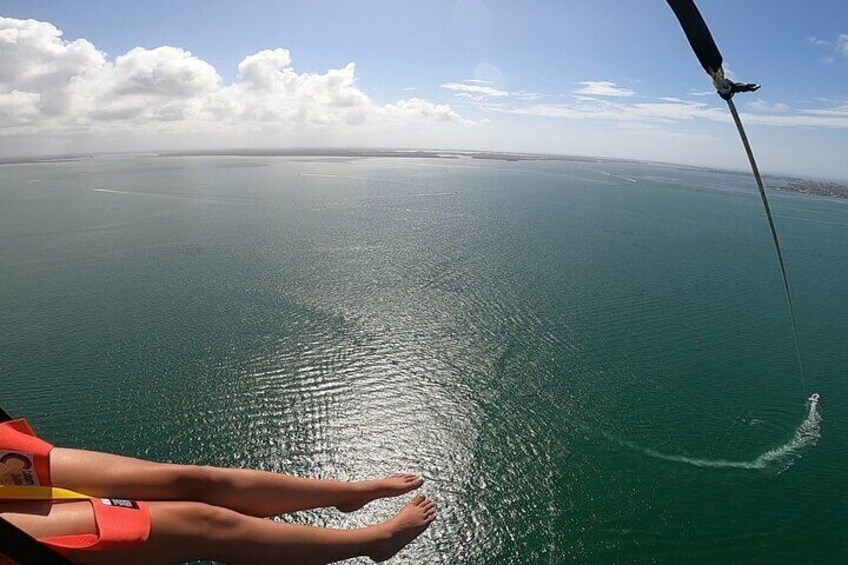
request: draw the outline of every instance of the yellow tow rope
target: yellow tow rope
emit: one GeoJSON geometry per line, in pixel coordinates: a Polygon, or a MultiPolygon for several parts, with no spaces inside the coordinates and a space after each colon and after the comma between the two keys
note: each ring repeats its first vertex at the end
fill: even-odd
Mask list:
{"type": "Polygon", "coordinates": [[[55,487],[25,486],[0,486],[0,500],[86,500],[92,498],[91,496],[66,489],[55,487]]]}

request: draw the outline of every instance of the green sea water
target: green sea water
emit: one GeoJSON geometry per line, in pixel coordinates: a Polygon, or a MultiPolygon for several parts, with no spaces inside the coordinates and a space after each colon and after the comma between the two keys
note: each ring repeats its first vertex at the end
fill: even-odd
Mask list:
{"type": "MultiPolygon", "coordinates": [[[[0,406],[27,417],[40,433],[58,444],[177,462],[250,467],[325,478],[360,479],[401,471],[421,473],[440,509],[439,520],[395,563],[845,563],[848,559],[846,372],[848,365],[848,205],[841,201],[774,193],[772,201],[794,292],[807,385],[801,384],[778,266],[759,200],[749,177],[661,165],[620,162],[506,162],[465,159],[206,157],[115,158],[0,166],[0,406]],[[820,411],[805,402],[811,392],[822,393],[820,411]]],[[[285,517],[289,521],[337,527],[358,527],[388,518],[404,501],[391,499],[346,516],[327,509],[285,517]]]]}

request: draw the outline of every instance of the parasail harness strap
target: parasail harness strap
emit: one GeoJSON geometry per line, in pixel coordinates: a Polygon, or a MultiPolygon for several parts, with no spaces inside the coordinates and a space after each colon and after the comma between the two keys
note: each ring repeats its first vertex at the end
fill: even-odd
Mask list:
{"type": "MultiPolygon", "coordinates": [[[[20,565],[73,565],[69,560],[43,545],[15,526],[0,517],[0,556],[7,556],[20,565]]],[[[0,407],[0,423],[14,419],[0,407]]]]}

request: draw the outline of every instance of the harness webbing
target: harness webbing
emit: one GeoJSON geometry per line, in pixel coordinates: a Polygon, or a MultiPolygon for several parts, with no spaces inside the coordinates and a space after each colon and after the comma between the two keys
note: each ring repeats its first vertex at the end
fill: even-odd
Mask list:
{"type": "Polygon", "coordinates": [[[0,486],[0,500],[89,500],[91,496],[66,489],[55,487],[29,486],[0,486]]]}
{"type": "MultiPolygon", "coordinates": [[[[15,526],[0,517],[0,554],[9,557],[20,565],[73,565],[72,562],[43,545],[15,526]]],[[[14,419],[0,407],[0,423],[14,419]]],[[[13,487],[0,487],[1,488],[15,488],[13,487]]]]}

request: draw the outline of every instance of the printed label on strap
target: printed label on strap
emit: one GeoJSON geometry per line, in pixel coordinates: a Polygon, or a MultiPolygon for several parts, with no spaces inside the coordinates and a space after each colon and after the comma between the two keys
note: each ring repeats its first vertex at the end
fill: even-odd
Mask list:
{"type": "Polygon", "coordinates": [[[8,451],[0,450],[0,485],[7,486],[41,486],[34,468],[35,455],[31,453],[8,451]]]}
{"type": "Polygon", "coordinates": [[[123,499],[107,499],[105,498],[100,500],[104,506],[111,506],[132,509],[140,509],[136,501],[123,499]]]}

